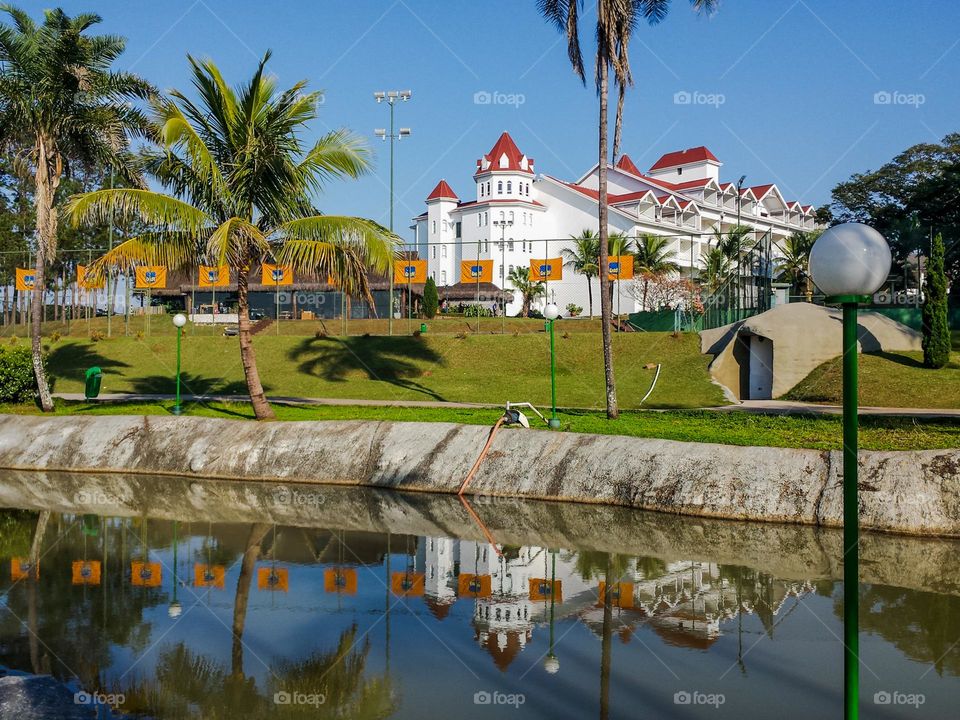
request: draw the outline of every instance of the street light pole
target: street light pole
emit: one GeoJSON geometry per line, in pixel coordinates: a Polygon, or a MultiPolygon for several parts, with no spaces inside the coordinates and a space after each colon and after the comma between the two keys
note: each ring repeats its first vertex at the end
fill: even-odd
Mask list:
{"type": "Polygon", "coordinates": [[[814,283],[827,295],[826,303],[842,306],[843,428],[843,478],[844,678],[844,717],[848,720],[857,720],[859,709],[859,509],[858,484],[858,305],[867,302],[886,280],[891,266],[891,253],[886,241],[876,230],[860,223],[844,223],[828,229],[816,242],[810,254],[809,271],[814,283]]]}
{"type": "Polygon", "coordinates": [[[495,220],[494,225],[501,228],[501,309],[502,311],[501,334],[505,334],[505,314],[506,310],[504,293],[505,293],[506,274],[505,255],[505,231],[507,227],[512,227],[514,221],[510,220],[495,220]]]}
{"type": "MultiPolygon", "coordinates": [[[[400,128],[399,132],[395,132],[394,119],[394,107],[397,100],[408,101],[412,95],[411,90],[394,91],[378,91],[373,93],[377,103],[385,102],[389,105],[390,119],[389,134],[385,128],[375,129],[375,135],[385,141],[390,139],[389,166],[389,229],[393,234],[394,228],[394,140],[399,140],[411,134],[410,128],[400,128]]],[[[389,280],[388,328],[388,335],[393,335],[394,303],[394,269],[391,265],[388,272],[389,280]]]]}
{"type": "Polygon", "coordinates": [[[548,422],[548,426],[552,429],[557,429],[561,426],[557,413],[556,388],[556,367],[555,338],[554,325],[556,320],[559,315],[559,309],[555,303],[551,302],[545,306],[543,315],[546,319],[550,338],[550,363],[551,385],[551,396],[552,414],[548,422]]]}
{"type": "Polygon", "coordinates": [[[176,401],[172,413],[179,416],[182,412],[181,399],[181,351],[182,331],[187,319],[184,314],[178,313],[173,318],[173,323],[177,329],[177,348],[176,371],[176,401]]]}

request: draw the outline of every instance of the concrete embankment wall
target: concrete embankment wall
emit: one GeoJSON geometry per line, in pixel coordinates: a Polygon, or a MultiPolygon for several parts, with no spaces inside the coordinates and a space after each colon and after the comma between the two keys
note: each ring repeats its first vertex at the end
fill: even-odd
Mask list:
{"type": "MultiPolygon", "coordinates": [[[[0,415],[0,467],[17,469],[166,474],[213,478],[352,485],[443,493],[456,493],[487,439],[489,428],[457,424],[353,421],[259,423],[190,417],[103,416],[32,417],[0,415]]],[[[840,452],[717,445],[610,436],[507,429],[497,435],[467,494],[600,503],[697,516],[838,526],[842,525],[842,482],[840,452]]],[[[863,528],[926,535],[960,536],[960,449],[861,453],[861,521],[863,528]]]]}

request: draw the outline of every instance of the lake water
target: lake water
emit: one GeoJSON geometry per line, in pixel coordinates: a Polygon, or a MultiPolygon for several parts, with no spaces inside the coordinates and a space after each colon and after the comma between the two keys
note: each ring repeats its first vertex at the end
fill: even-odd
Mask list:
{"type": "MultiPolygon", "coordinates": [[[[0,663],[11,671],[49,673],[136,716],[159,718],[755,718],[828,718],[842,715],[842,582],[839,531],[685,518],[602,507],[474,498],[467,505],[452,497],[365,491],[348,488],[155,478],[7,472],[0,480],[0,605],[0,663]],[[29,565],[34,543],[40,568],[29,565]]],[[[861,594],[862,718],[956,718],[960,691],[960,542],[870,534],[863,537],[861,594]]]]}

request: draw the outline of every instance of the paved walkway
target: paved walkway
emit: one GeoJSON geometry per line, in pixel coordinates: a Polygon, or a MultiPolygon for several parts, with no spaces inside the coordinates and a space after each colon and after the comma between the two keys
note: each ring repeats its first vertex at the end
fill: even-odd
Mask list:
{"type": "MultiPolygon", "coordinates": [[[[416,400],[385,400],[268,396],[271,403],[295,405],[432,408],[474,409],[502,408],[504,404],[493,404],[416,400]]],[[[701,408],[716,412],[743,412],[776,415],[840,415],[843,407],[836,405],[824,405],[778,400],[748,400],[731,405],[701,408]]],[[[960,409],[910,408],[876,407],[866,406],[859,409],[860,415],[911,417],[919,419],[960,418],[960,409]]],[[[145,394],[103,393],[96,400],[103,402],[143,402],[172,401],[176,397],[171,394],[145,394]]],[[[247,400],[244,395],[181,395],[182,402],[229,402],[247,400]]],[[[83,401],[85,396],[79,393],[54,393],[55,397],[70,401],[83,401]]],[[[583,411],[588,408],[571,408],[583,411]]]]}

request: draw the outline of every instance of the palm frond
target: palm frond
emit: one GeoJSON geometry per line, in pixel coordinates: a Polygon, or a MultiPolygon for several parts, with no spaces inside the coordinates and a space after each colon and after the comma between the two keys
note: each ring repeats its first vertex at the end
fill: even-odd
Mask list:
{"type": "Polygon", "coordinates": [[[138,265],[162,265],[172,270],[196,264],[198,256],[198,246],[195,238],[188,233],[167,233],[163,234],[145,233],[121,243],[94,261],[88,268],[87,272],[90,279],[102,279],[108,270],[117,270],[130,273],[138,265]]]}
{"type": "Polygon", "coordinates": [[[311,265],[308,250],[313,242],[318,250],[327,245],[349,249],[373,268],[382,271],[390,269],[392,262],[397,256],[400,239],[375,221],[354,217],[318,215],[286,222],[277,227],[273,237],[284,242],[283,255],[292,261],[305,262],[305,267],[311,265]]]}
{"type": "Polygon", "coordinates": [[[119,188],[102,190],[71,196],[65,209],[68,219],[76,226],[86,223],[101,223],[109,220],[112,212],[118,221],[139,221],[148,225],[158,232],[183,232],[198,236],[211,230],[214,224],[212,218],[204,212],[190,204],[167,195],[148,190],[119,188]]]}
{"type": "Polygon", "coordinates": [[[232,267],[243,267],[254,254],[262,254],[270,249],[261,230],[254,224],[242,218],[232,216],[212,232],[206,245],[207,257],[212,260],[218,265],[228,265],[232,267]]]}

